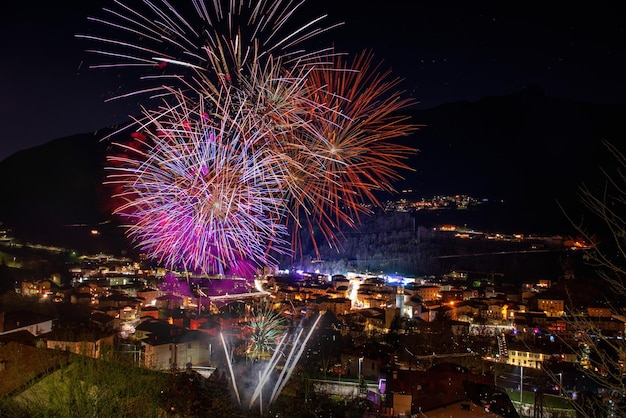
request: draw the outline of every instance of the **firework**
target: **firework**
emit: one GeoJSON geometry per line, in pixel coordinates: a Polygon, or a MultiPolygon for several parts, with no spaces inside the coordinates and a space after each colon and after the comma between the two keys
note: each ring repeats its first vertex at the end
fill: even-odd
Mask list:
{"type": "Polygon", "coordinates": [[[283,65],[300,65],[310,59],[312,54],[296,48],[299,44],[338,25],[319,26],[326,16],[319,16],[301,25],[292,25],[293,15],[303,2],[294,5],[293,1],[273,0],[264,0],[253,2],[246,0],[191,0],[179,10],[174,9],[167,0],[143,1],[135,8],[121,1],[115,0],[110,7],[103,8],[103,17],[89,17],[92,22],[103,26],[105,34],[80,34],[75,36],[92,41],[100,47],[88,50],[102,58],[101,62],[90,65],[90,68],[134,68],[142,71],[139,77],[147,83],[144,88],[130,91],[113,98],[146,93],[156,96],[168,95],[171,88],[186,88],[204,93],[210,98],[217,96],[224,85],[238,86],[247,79],[253,79],[265,62],[270,59],[280,59],[283,65]]]}
{"type": "Polygon", "coordinates": [[[298,224],[305,224],[311,232],[314,227],[318,228],[330,244],[339,245],[338,234],[342,226],[355,227],[360,221],[360,215],[370,212],[366,204],[370,203],[380,206],[373,191],[393,191],[392,182],[400,178],[398,170],[410,170],[405,161],[415,150],[389,141],[390,139],[410,134],[418,127],[408,122],[407,117],[401,114],[411,103],[394,90],[400,82],[399,78],[391,79],[389,71],[380,73],[379,65],[373,65],[373,54],[364,52],[347,65],[339,55],[334,56],[333,67],[321,66],[307,76],[309,102],[324,103],[327,110],[320,115],[319,108],[312,112],[307,124],[313,133],[307,132],[302,136],[306,141],[306,151],[298,154],[296,167],[304,168],[289,179],[297,178],[302,190],[300,196],[292,196],[292,211],[298,224]]]}
{"type": "MultiPolygon", "coordinates": [[[[283,252],[286,246],[282,237],[287,233],[282,222],[283,200],[280,196],[280,179],[267,175],[282,163],[271,154],[256,151],[253,146],[264,133],[254,129],[255,123],[244,115],[207,113],[200,102],[189,107],[184,96],[179,95],[179,106],[148,113],[152,130],[144,130],[130,143],[115,143],[126,154],[110,156],[108,183],[119,186],[121,190],[115,197],[124,201],[115,212],[127,220],[128,235],[150,256],[169,266],[183,266],[188,269],[206,272],[222,271],[225,266],[232,266],[243,260],[251,260],[260,264],[271,262],[271,251],[283,252]]],[[[222,101],[224,109],[233,109],[229,94],[225,94],[222,101]]]]}
{"type": "Polygon", "coordinates": [[[109,157],[110,168],[109,184],[118,188],[117,198],[122,200],[115,212],[127,220],[127,235],[151,257],[171,267],[183,265],[187,269],[221,273],[231,267],[250,261],[258,265],[272,264],[274,255],[300,248],[300,229],[306,230],[318,251],[315,235],[318,230],[332,247],[339,245],[342,226],[355,227],[367,211],[367,203],[377,204],[374,190],[392,191],[399,170],[407,169],[405,158],[414,150],[389,143],[390,139],[411,133],[416,127],[398,115],[411,104],[394,91],[399,82],[372,64],[372,54],[361,54],[349,64],[330,47],[308,51],[294,47],[332,27],[318,27],[322,16],[292,30],[290,22],[301,3],[275,1],[215,0],[209,4],[199,0],[192,0],[187,10],[176,10],[165,0],[158,4],[145,0],[143,10],[135,10],[116,0],[113,8],[104,8],[106,17],[91,19],[120,36],[79,35],[103,46],[90,51],[112,61],[91,67],[137,67],[147,72],[141,78],[154,84],[117,97],[146,93],[161,99],[160,105],[134,120],[133,143],[116,142],[118,153],[109,157]]]}
{"type": "Polygon", "coordinates": [[[260,307],[248,324],[250,331],[248,348],[246,352],[249,357],[256,358],[269,358],[276,349],[280,338],[284,330],[285,326],[283,318],[274,311],[268,307],[260,307]]]}
{"type": "MultiPolygon", "coordinates": [[[[272,343],[268,344],[258,344],[262,349],[262,353],[267,354],[271,351],[271,356],[265,355],[265,359],[257,363],[262,368],[254,367],[246,369],[247,377],[252,379],[252,391],[244,392],[248,402],[248,408],[251,409],[257,401],[260,409],[263,413],[262,393],[269,388],[271,392],[265,392],[269,397],[268,405],[273,403],[288,381],[306,347],[308,341],[320,321],[322,314],[318,314],[306,332],[301,322],[294,328],[287,328],[279,324],[280,319],[266,307],[260,307],[259,318],[269,314],[261,322],[272,325],[260,325],[259,329],[271,330],[263,339],[272,343]],[[282,369],[277,377],[274,373],[277,369],[282,369]],[[258,370],[258,375],[251,373],[254,369],[258,370]]],[[[222,334],[220,334],[233,389],[238,404],[242,405],[238,383],[226,342],[222,334]]]]}

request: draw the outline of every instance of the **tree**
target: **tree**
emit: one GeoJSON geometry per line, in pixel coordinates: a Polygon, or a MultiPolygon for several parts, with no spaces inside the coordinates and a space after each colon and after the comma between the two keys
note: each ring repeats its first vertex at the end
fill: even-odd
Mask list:
{"type": "Polygon", "coordinates": [[[593,244],[591,250],[587,252],[587,262],[596,268],[598,275],[608,283],[617,294],[626,295],[626,267],[625,263],[626,255],[626,195],[626,158],[617,147],[605,141],[604,145],[615,158],[615,166],[610,169],[601,166],[600,170],[604,181],[597,189],[584,184],[580,187],[579,192],[580,201],[587,213],[592,216],[587,223],[583,218],[578,222],[574,222],[571,217],[568,217],[576,229],[586,241],[593,244]]]}
{"type": "MultiPolygon", "coordinates": [[[[584,183],[579,189],[579,198],[582,210],[580,220],[576,221],[564,210],[568,219],[586,242],[591,243],[591,248],[586,251],[584,258],[587,264],[592,267],[598,279],[606,286],[607,306],[611,308],[613,314],[622,314],[618,302],[626,298],[626,187],[626,159],[621,151],[608,141],[604,143],[613,163],[600,168],[601,180],[595,188],[584,183]]],[[[618,332],[608,332],[600,327],[594,318],[575,311],[569,320],[569,325],[576,331],[576,338],[572,348],[578,352],[581,366],[585,374],[609,393],[617,394],[619,399],[611,399],[614,416],[626,416],[626,409],[623,400],[626,393],[626,382],[623,363],[626,359],[626,345],[623,338],[624,331],[618,332]]],[[[592,409],[587,403],[602,403],[602,398],[585,394],[584,403],[580,400],[574,403],[581,416],[594,416],[593,410],[601,410],[600,406],[592,409]]]]}

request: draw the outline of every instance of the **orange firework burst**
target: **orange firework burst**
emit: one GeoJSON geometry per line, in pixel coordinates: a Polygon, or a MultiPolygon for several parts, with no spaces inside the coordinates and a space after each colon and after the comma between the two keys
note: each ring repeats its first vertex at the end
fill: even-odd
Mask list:
{"type": "Polygon", "coordinates": [[[418,128],[401,113],[411,105],[411,101],[400,97],[400,92],[394,91],[401,79],[390,79],[390,72],[379,73],[379,65],[372,65],[373,55],[364,51],[348,66],[339,55],[334,56],[334,66],[324,65],[310,72],[307,81],[310,102],[324,104],[324,108],[319,107],[315,110],[331,110],[322,113],[312,112],[307,126],[313,127],[314,135],[306,131],[306,151],[298,154],[298,164],[303,168],[296,177],[303,193],[299,196],[293,196],[294,213],[297,222],[306,224],[311,231],[316,225],[330,244],[338,244],[338,233],[341,225],[353,227],[359,224],[361,215],[369,212],[366,203],[379,204],[373,191],[393,191],[392,182],[400,178],[399,171],[411,169],[406,164],[407,157],[415,153],[415,149],[393,143],[391,139],[408,135],[418,128]]]}

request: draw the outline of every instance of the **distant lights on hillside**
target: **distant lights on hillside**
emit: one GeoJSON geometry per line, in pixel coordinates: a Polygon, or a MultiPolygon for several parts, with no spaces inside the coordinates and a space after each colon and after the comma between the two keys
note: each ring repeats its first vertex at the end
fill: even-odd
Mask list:
{"type": "MultiPolygon", "coordinates": [[[[384,206],[385,210],[390,211],[404,212],[424,210],[455,209],[463,210],[477,207],[484,203],[488,203],[488,199],[480,199],[467,195],[438,195],[432,197],[412,198],[401,198],[397,200],[392,200],[385,202],[384,206]]],[[[401,192],[408,195],[414,191],[410,189],[406,189],[401,192]]]]}

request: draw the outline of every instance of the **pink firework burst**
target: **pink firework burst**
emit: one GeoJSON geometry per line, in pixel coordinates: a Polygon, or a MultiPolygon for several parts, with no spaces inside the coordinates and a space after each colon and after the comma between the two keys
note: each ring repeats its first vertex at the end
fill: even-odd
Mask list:
{"type": "MultiPolygon", "coordinates": [[[[122,191],[115,197],[124,201],[115,211],[127,221],[128,234],[147,254],[171,267],[180,266],[205,272],[222,272],[226,267],[236,265],[243,260],[251,260],[259,264],[272,263],[272,252],[285,252],[287,245],[284,239],[286,228],[282,222],[284,207],[278,178],[267,175],[269,168],[281,163],[273,155],[255,150],[254,144],[265,134],[255,129],[255,122],[241,113],[211,114],[207,120],[202,101],[189,105],[184,95],[179,95],[179,106],[146,113],[150,118],[150,128],[129,143],[115,143],[124,155],[109,156],[110,164],[108,182],[121,187],[122,191]]],[[[224,94],[222,98],[224,107],[232,111],[229,94],[224,94]]]]}

